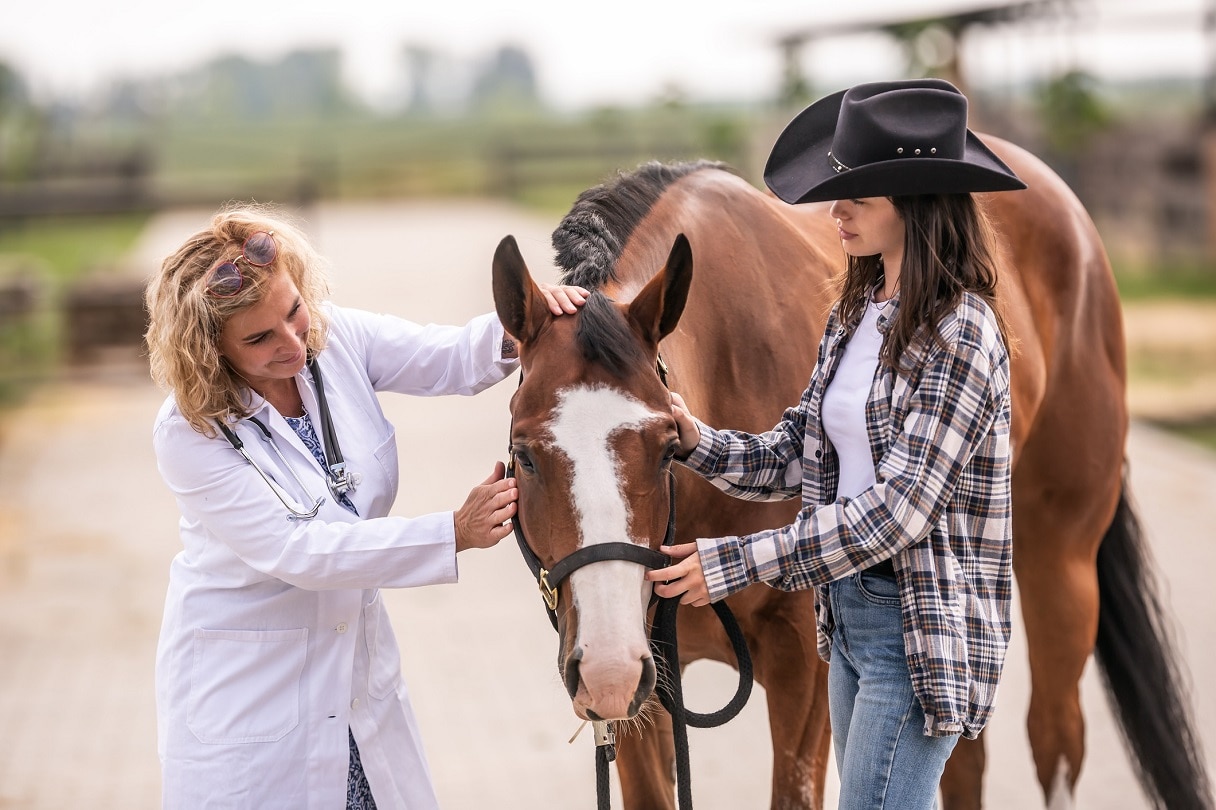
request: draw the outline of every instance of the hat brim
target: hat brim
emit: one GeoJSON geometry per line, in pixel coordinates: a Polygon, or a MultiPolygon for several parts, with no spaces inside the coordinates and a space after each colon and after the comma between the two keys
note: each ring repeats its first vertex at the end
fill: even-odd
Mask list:
{"type": "Polygon", "coordinates": [[[1027,187],[975,134],[967,129],[963,156],[960,160],[925,157],[903,158],[876,162],[839,172],[834,170],[829,155],[845,90],[811,104],[791,121],[777,138],[764,170],[764,182],[781,200],[792,204],[855,198],[1019,190],[1027,187]]]}

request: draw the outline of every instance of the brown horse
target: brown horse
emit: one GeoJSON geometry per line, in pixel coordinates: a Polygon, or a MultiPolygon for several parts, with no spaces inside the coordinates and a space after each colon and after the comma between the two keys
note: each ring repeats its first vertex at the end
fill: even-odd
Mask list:
{"type": "MultiPolygon", "coordinates": [[[[669,520],[668,476],[677,437],[657,364],[666,361],[670,384],[709,425],[758,432],[771,428],[808,382],[833,294],[829,278],[843,266],[842,251],[824,206],[785,206],[715,163],[650,165],[582,195],[552,236],[564,281],[596,290],[577,317],[550,317],[511,238],[504,239],[494,259],[494,293],[499,316],[521,344],[523,378],[512,403],[512,449],[520,491],[519,523],[545,569],[584,546],[627,542],[656,549],[669,520]]],[[[990,137],[986,140],[1029,185],[1028,191],[993,196],[985,202],[1004,242],[1003,294],[1020,348],[1014,363],[1014,559],[1028,644],[1032,685],[1028,729],[1039,782],[1051,807],[1069,807],[1085,751],[1079,680],[1090,653],[1096,652],[1146,791],[1159,807],[1210,807],[1210,793],[1161,612],[1123,486],[1127,421],[1121,312],[1110,268],[1092,222],[1070,191],[1046,166],[1019,148],[990,137]]],[[[626,805],[643,808],[673,807],[670,717],[648,701],[656,676],[646,635],[649,588],[637,563],[614,560],[579,568],[555,589],[560,671],[579,716],[596,720],[642,717],[619,744],[618,771],[626,805]]],[[[728,600],[751,647],[756,680],[765,687],[773,749],[772,807],[821,807],[829,742],[825,664],[817,659],[812,594],[754,586],[728,600]]],[[[676,468],[677,543],[705,536],[741,535],[792,521],[799,502],[754,503],[732,499],[685,470],[676,468]]],[[[979,808],[985,759],[982,739],[958,745],[942,783],[946,808],[979,808]]],[[[735,663],[727,638],[710,610],[679,611],[680,664],[703,658],[735,663]]]]}

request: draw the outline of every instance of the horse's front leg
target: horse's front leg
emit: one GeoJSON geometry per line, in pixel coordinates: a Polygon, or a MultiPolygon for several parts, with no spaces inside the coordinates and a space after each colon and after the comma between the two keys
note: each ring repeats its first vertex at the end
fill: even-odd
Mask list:
{"type": "Polygon", "coordinates": [[[767,614],[751,644],[757,680],[765,689],[773,754],[771,809],[776,810],[822,810],[831,739],[827,692],[827,665],[817,655],[813,610],[809,598],[790,600],[789,596],[773,592],[772,597],[805,603],[786,617],[782,608],[767,614]]]}
{"type": "Polygon", "coordinates": [[[675,773],[674,743],[670,715],[658,705],[656,697],[644,710],[650,715],[647,719],[631,725],[626,722],[618,723],[616,765],[624,807],[629,810],[676,810],[674,777],[675,773]]]}
{"type": "Polygon", "coordinates": [[[831,736],[826,697],[826,664],[817,661],[825,688],[821,690],[811,681],[808,687],[791,690],[766,690],[773,750],[773,764],[771,809],[776,810],[822,810],[831,736]],[[804,707],[803,712],[796,709],[800,705],[804,707]]]}
{"type": "Polygon", "coordinates": [[[983,780],[986,764],[985,733],[981,732],[980,736],[975,740],[960,738],[946,765],[941,781],[941,790],[943,802],[943,810],[979,810],[983,803],[983,780]]]}

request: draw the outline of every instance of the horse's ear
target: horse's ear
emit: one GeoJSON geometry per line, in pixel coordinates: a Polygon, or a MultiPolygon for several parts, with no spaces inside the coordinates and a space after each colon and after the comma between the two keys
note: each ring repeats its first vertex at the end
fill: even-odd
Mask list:
{"type": "Polygon", "coordinates": [[[628,306],[628,317],[656,344],[675,329],[686,303],[692,277],[693,265],[692,253],[687,237],[682,233],[677,236],[665,265],[647,284],[628,306]]]}
{"type": "Polygon", "coordinates": [[[514,237],[509,235],[501,240],[495,252],[492,266],[493,292],[497,314],[505,329],[511,336],[525,343],[534,336],[548,310],[538,289],[533,281],[514,237]]]}

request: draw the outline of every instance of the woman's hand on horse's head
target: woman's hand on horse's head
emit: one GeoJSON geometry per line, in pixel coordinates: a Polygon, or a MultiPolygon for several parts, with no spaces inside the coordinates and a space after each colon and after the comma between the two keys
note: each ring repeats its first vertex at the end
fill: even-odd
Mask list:
{"type": "Polygon", "coordinates": [[[571,285],[551,285],[538,281],[537,286],[544,298],[550,311],[556,316],[564,314],[574,314],[581,305],[585,303],[590,292],[582,287],[571,285]]]}
{"type": "Polygon", "coordinates": [[[456,552],[471,548],[487,548],[492,546],[512,531],[510,520],[515,515],[518,492],[515,478],[505,478],[505,466],[501,461],[496,463],[494,470],[487,479],[472,489],[463,506],[454,513],[456,552]]]}
{"type": "Polygon", "coordinates": [[[680,447],[679,458],[685,458],[690,455],[700,442],[700,434],[698,425],[680,394],[671,391],[672,414],[675,420],[679,436],[680,447]]]}
{"type": "Polygon", "coordinates": [[[693,542],[672,546],[661,546],[660,551],[676,561],[664,568],[650,570],[645,573],[645,579],[655,583],[654,590],[657,595],[664,598],[680,598],[680,604],[698,607],[710,605],[710,601],[707,587],[697,548],[697,543],[693,542]]]}

